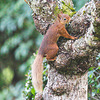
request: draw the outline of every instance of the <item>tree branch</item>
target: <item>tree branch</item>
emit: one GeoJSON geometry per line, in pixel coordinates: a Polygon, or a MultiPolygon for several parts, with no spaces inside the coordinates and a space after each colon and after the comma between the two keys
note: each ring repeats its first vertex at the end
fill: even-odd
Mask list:
{"type": "MultiPolygon", "coordinates": [[[[95,61],[96,55],[97,57],[98,52],[100,52],[100,1],[98,0],[93,0],[88,3],[85,4],[72,18],[71,23],[68,29],[67,29],[70,34],[80,37],[76,40],[68,40],[64,38],[61,37],[58,41],[59,50],[58,52],[56,61],[52,62],[47,62],[51,65],[50,66],[48,73],[48,82],[44,90],[43,95],[44,100],[66,100],[67,97],[67,100],[78,100],[79,97],[80,99],[81,100],[87,100],[87,89],[88,85],[87,72],[90,67],[93,66],[97,67],[98,65],[98,61],[95,61]]],[[[52,0],[36,0],[38,1],[32,0],[27,0],[34,13],[33,18],[36,26],[39,32],[40,32],[45,35],[47,28],[48,30],[48,26],[52,24],[55,17],[54,11],[56,6],[57,6],[58,4],[61,10],[61,1],[59,0],[55,0],[55,2],[52,0]]],[[[68,1],[71,2],[72,7],[73,5],[71,0],[70,0],[68,1]]],[[[63,0],[66,1],[68,0],[63,0]]]]}

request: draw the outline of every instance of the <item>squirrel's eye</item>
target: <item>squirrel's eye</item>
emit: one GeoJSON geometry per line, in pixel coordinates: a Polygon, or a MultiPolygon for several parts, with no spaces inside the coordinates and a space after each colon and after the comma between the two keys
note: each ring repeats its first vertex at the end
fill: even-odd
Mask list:
{"type": "Polygon", "coordinates": [[[63,19],[66,20],[66,18],[63,19]]]}

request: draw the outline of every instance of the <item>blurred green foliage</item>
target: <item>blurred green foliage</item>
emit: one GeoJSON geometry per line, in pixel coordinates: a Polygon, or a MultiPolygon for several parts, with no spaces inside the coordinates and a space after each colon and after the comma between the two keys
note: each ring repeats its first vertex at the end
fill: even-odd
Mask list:
{"type": "Polygon", "coordinates": [[[42,39],[42,36],[36,30],[31,14],[32,12],[28,5],[23,1],[25,0],[1,0],[0,3],[0,100],[22,100],[22,92],[21,92],[24,87],[25,81],[25,74],[30,66],[33,60],[32,54],[33,54],[40,44],[42,39]]]}
{"type": "Polygon", "coordinates": [[[77,11],[84,6],[85,3],[90,1],[92,0],[72,0],[74,4],[74,6],[76,10],[77,11]]]}
{"type": "MultiPolygon", "coordinates": [[[[25,0],[1,0],[0,3],[0,100],[24,100],[22,99],[30,100],[33,98],[34,100],[35,92],[35,91],[31,83],[31,68],[30,66],[33,61],[35,58],[34,54],[32,57],[33,52],[35,52],[38,48],[40,44],[43,37],[36,31],[32,16],[31,15],[31,10],[28,5],[23,1],[25,0]],[[26,74],[27,78],[25,83],[25,73],[28,73],[26,74]],[[23,99],[23,95],[24,94],[24,97],[23,99]],[[22,94],[22,92],[23,90],[23,94],[22,94]],[[25,84],[25,89],[24,87],[25,84]]],[[[88,78],[89,78],[89,97],[90,99],[92,94],[93,98],[94,96],[100,93],[99,88],[100,90],[100,77],[99,70],[100,72],[100,67],[99,67],[96,69],[92,68],[90,69],[88,78]]],[[[73,0],[75,5],[76,10],[79,10],[84,4],[84,3],[88,1],[89,0],[73,0]]],[[[44,86],[46,85],[47,79],[47,70],[48,66],[44,58],[44,67],[43,78],[44,86]]],[[[97,58],[97,60],[100,59],[100,53],[97,58]]]]}
{"type": "MultiPolygon", "coordinates": [[[[88,77],[88,93],[89,91],[88,95],[88,99],[91,100],[99,100],[100,98],[100,62],[98,62],[98,67],[97,68],[93,67],[89,68],[88,77]]],[[[96,58],[97,61],[100,61],[100,53],[99,53],[96,58]]]]}

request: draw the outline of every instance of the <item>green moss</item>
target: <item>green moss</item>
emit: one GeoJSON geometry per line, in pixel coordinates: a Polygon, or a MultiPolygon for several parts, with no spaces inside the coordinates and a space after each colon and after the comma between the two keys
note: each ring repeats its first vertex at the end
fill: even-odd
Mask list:
{"type": "Polygon", "coordinates": [[[80,36],[79,39],[83,37],[81,36],[80,36]]]}
{"type": "Polygon", "coordinates": [[[70,2],[67,6],[63,0],[62,3],[62,4],[69,8],[71,11],[75,11],[75,10],[72,6],[71,8],[70,2]]]}
{"type": "Polygon", "coordinates": [[[76,16],[81,16],[79,14],[76,16]]]}
{"type": "Polygon", "coordinates": [[[83,16],[86,12],[87,11],[83,11],[83,16]]]}
{"type": "Polygon", "coordinates": [[[57,14],[60,13],[62,10],[58,8],[58,4],[55,8],[54,13],[55,16],[59,15],[57,14]]]}
{"type": "Polygon", "coordinates": [[[100,38],[96,37],[94,37],[94,40],[100,40],[100,38]]]}
{"type": "Polygon", "coordinates": [[[59,9],[58,4],[55,8],[55,9],[54,13],[56,17],[58,14],[58,13],[62,12],[69,15],[69,16],[73,16],[76,12],[74,8],[70,5],[70,2],[67,6],[63,0],[62,2],[62,9],[59,9]]]}

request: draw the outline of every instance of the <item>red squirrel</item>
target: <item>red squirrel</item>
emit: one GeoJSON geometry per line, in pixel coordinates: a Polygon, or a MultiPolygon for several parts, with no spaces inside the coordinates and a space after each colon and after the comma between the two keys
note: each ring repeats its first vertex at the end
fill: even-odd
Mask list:
{"type": "Polygon", "coordinates": [[[62,14],[58,14],[58,16],[55,22],[53,22],[55,23],[51,25],[44,36],[44,37],[41,44],[37,55],[35,61],[34,59],[34,63],[32,65],[32,82],[34,87],[37,92],[42,93],[43,89],[42,88],[42,83],[43,85],[42,79],[43,65],[42,66],[43,58],[44,57],[46,57],[46,59],[52,61],[56,59],[56,55],[58,51],[58,49],[59,49],[57,45],[57,41],[60,36],[62,36],[66,38],[74,39],[78,39],[76,38],[78,37],[70,36],[66,30],[65,25],[69,23],[70,19],[70,17],[66,14],[60,13],[62,14]]]}

